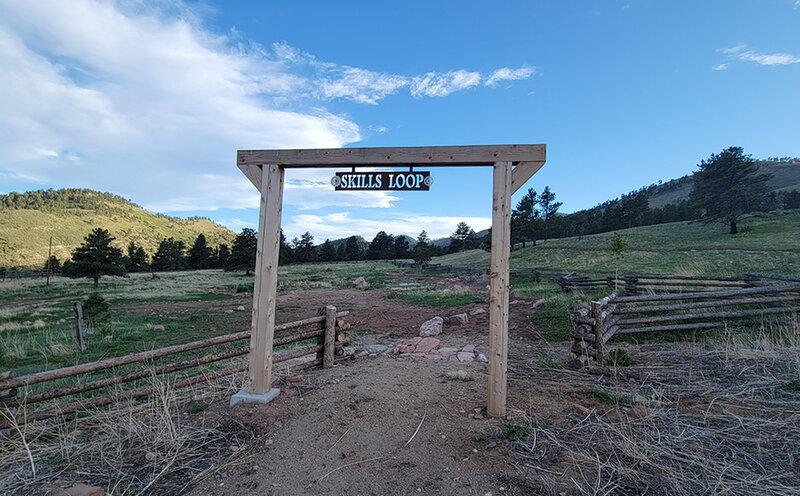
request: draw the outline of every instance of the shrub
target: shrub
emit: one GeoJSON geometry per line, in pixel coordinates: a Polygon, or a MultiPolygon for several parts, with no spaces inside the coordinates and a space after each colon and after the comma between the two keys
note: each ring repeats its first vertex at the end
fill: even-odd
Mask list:
{"type": "Polygon", "coordinates": [[[100,294],[95,292],[89,295],[82,305],[83,316],[86,323],[93,326],[97,325],[108,320],[110,305],[100,294]]]}
{"type": "Polygon", "coordinates": [[[617,348],[609,351],[608,356],[608,360],[610,365],[619,367],[630,366],[636,364],[635,360],[631,357],[626,349],[621,348],[617,348]]]}

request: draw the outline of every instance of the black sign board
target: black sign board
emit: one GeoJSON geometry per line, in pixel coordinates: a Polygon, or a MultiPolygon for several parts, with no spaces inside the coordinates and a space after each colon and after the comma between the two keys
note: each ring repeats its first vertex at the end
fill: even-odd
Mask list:
{"type": "Polygon", "coordinates": [[[336,191],[379,191],[392,190],[415,191],[428,191],[433,181],[429,171],[410,171],[406,172],[337,172],[331,181],[336,191]]]}

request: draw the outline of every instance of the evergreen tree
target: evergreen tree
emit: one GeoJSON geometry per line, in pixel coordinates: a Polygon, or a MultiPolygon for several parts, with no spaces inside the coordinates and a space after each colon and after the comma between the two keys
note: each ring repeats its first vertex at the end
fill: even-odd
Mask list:
{"type": "Polygon", "coordinates": [[[293,253],[291,248],[286,241],[285,236],[281,228],[280,235],[279,262],[279,265],[284,265],[292,263],[293,259],[293,253]]]}
{"type": "Polygon", "coordinates": [[[231,254],[225,269],[229,271],[236,270],[245,270],[246,275],[250,275],[250,272],[254,270],[256,262],[257,240],[257,234],[253,229],[247,228],[243,228],[241,232],[235,237],[231,250],[231,254]]]}
{"type": "Polygon", "coordinates": [[[126,276],[127,272],[122,259],[122,251],[118,248],[111,246],[111,243],[114,239],[107,230],[100,228],[95,228],[85,239],[84,243],[72,252],[71,260],[64,263],[62,272],[64,276],[72,278],[88,277],[93,279],[93,286],[96,290],[99,285],[99,280],[102,275],[126,276]]]}
{"type": "Polygon", "coordinates": [[[134,241],[130,241],[127,247],[126,266],[129,272],[141,272],[147,270],[147,255],[142,246],[137,246],[134,241]]]}
{"type": "Polygon", "coordinates": [[[475,231],[464,222],[460,222],[454,232],[451,236],[450,251],[456,252],[457,251],[463,251],[472,248],[475,240],[475,231]]]}
{"type": "Polygon", "coordinates": [[[302,235],[300,239],[294,238],[292,242],[293,248],[293,259],[298,262],[312,262],[317,260],[317,253],[313,243],[314,236],[307,231],[302,235]]]}
{"type": "Polygon", "coordinates": [[[326,239],[319,249],[319,257],[320,261],[327,262],[336,260],[336,251],[333,246],[329,239],[326,239]]]}
{"type": "Polygon", "coordinates": [[[50,277],[56,273],[60,272],[62,263],[60,261],[55,255],[51,255],[44,265],[43,268],[46,274],[49,270],[50,277]]]}
{"type": "Polygon", "coordinates": [[[343,261],[347,259],[347,257],[345,247],[345,243],[340,243],[337,248],[336,251],[336,260],[339,261],[343,261]]]}
{"type": "Polygon", "coordinates": [[[357,236],[352,236],[347,239],[346,244],[345,250],[346,256],[346,260],[351,261],[360,259],[360,253],[357,236]]]}
{"type": "Polygon", "coordinates": [[[216,268],[225,268],[230,260],[231,253],[230,249],[227,244],[221,243],[216,250],[216,255],[214,258],[214,264],[216,268]]]}
{"type": "Polygon", "coordinates": [[[555,214],[562,204],[562,202],[556,202],[554,193],[550,191],[549,186],[546,186],[539,199],[539,204],[541,207],[541,214],[543,221],[544,241],[547,241],[548,237],[548,222],[553,215],[555,214]]]}
{"type": "Polygon", "coordinates": [[[407,239],[405,235],[401,235],[396,237],[394,241],[394,259],[405,259],[409,257],[409,244],[407,239]]]}
{"type": "Polygon", "coordinates": [[[419,235],[417,239],[417,243],[411,252],[411,256],[414,261],[418,263],[426,263],[430,261],[432,257],[432,252],[430,244],[430,239],[424,229],[419,235]]]}
{"type": "Polygon", "coordinates": [[[539,220],[540,212],[537,207],[539,200],[537,192],[530,188],[517,205],[516,209],[512,211],[511,220],[511,231],[512,245],[517,242],[521,242],[524,249],[526,241],[531,241],[536,247],[537,227],[539,220]]]}
{"type": "Polygon", "coordinates": [[[371,260],[383,260],[392,258],[394,254],[394,241],[391,235],[388,234],[384,231],[379,231],[369,245],[367,252],[367,258],[371,260]]]}
{"type": "Polygon", "coordinates": [[[758,166],[750,155],[745,155],[742,147],[731,147],[718,154],[712,154],[709,160],[703,160],[698,166],[700,170],[693,174],[694,183],[690,199],[691,204],[701,211],[701,223],[722,222],[730,226],[729,235],[738,233],[737,222],[742,215],[760,209],[767,196],[766,182],[770,179],[769,175],[759,174],[758,166]]]}
{"type": "Polygon", "coordinates": [[[201,269],[206,269],[211,267],[211,250],[207,245],[205,236],[202,233],[198,235],[188,253],[187,262],[189,267],[196,270],[201,269]]]}
{"type": "Polygon", "coordinates": [[[185,243],[181,240],[176,240],[172,237],[161,241],[157,250],[152,259],[152,269],[160,271],[174,271],[185,270],[189,267],[184,255],[185,247],[185,243]]]}

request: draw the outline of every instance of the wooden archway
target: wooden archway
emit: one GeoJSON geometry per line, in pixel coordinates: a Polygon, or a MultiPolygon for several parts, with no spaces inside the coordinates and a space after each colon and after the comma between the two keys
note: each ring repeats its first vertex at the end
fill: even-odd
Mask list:
{"type": "Polygon", "coordinates": [[[271,387],[273,337],[274,333],[284,171],[288,168],[412,167],[416,166],[437,167],[493,166],[493,201],[491,242],[487,413],[492,416],[505,416],[506,408],[509,292],[509,270],[511,195],[545,164],[546,145],[519,145],[314,149],[274,150],[239,150],[236,164],[261,193],[249,364],[249,384],[242,393],[245,401],[267,402],[279,392],[271,387]]]}

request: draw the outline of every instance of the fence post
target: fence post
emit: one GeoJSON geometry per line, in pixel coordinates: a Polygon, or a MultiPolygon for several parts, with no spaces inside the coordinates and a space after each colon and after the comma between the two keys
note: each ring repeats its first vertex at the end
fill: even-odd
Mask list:
{"type": "Polygon", "coordinates": [[[76,301],[74,304],[74,309],[76,316],[76,339],[77,347],[79,351],[85,351],[86,347],[84,324],[82,316],[82,309],[80,301],[76,301]]]}
{"type": "Polygon", "coordinates": [[[336,326],[336,307],[332,305],[328,305],[326,308],[326,314],[324,339],[323,362],[323,368],[328,368],[332,367],[334,363],[336,326]]]}
{"type": "Polygon", "coordinates": [[[599,365],[604,365],[605,359],[603,349],[603,306],[600,302],[594,301],[591,304],[591,309],[592,317],[594,320],[593,328],[595,336],[595,340],[594,345],[597,352],[596,359],[599,365]]]}

